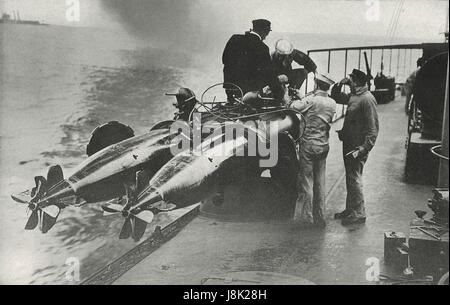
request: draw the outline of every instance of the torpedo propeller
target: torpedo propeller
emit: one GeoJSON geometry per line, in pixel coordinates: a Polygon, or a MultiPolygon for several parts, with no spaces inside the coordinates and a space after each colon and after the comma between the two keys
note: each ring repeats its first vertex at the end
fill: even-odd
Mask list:
{"type": "Polygon", "coordinates": [[[13,196],[13,199],[18,202],[23,203],[28,205],[28,209],[31,213],[25,226],[25,230],[34,230],[37,226],[44,233],[48,232],[55,224],[60,212],[60,208],[56,203],[56,199],[50,199],[46,200],[47,193],[60,182],[64,180],[61,166],[57,165],[50,167],[47,175],[47,179],[42,176],[37,176],[34,178],[35,182],[35,186],[31,191],[31,200],[27,201],[22,199],[17,196],[13,196]]]}
{"type": "Polygon", "coordinates": [[[147,226],[149,224],[153,221],[154,216],[153,212],[149,210],[141,209],[136,204],[139,192],[138,190],[145,175],[144,171],[138,171],[136,174],[136,179],[135,183],[131,184],[128,183],[124,184],[126,192],[126,199],[124,204],[112,203],[107,203],[101,206],[106,214],[116,214],[120,213],[125,219],[124,224],[119,235],[119,239],[125,239],[132,237],[135,241],[139,241],[144,234],[147,226]]]}

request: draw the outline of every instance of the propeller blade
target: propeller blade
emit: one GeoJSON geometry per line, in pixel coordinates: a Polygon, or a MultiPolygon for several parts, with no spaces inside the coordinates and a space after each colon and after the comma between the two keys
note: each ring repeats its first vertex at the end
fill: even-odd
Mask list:
{"type": "Polygon", "coordinates": [[[38,198],[42,196],[45,191],[46,181],[47,180],[43,177],[41,176],[37,176],[34,178],[36,186],[33,188],[31,193],[32,199],[38,198]]]}
{"type": "Polygon", "coordinates": [[[33,187],[31,190],[31,193],[30,194],[32,199],[35,197],[36,193],[37,187],[33,187]]]}
{"type": "Polygon", "coordinates": [[[134,221],[134,226],[133,230],[132,235],[133,240],[137,242],[138,241],[141,239],[145,232],[147,226],[147,222],[142,220],[138,218],[135,218],[134,221]]]}
{"type": "MultiPolygon", "coordinates": [[[[42,233],[47,233],[55,224],[57,220],[57,217],[53,217],[49,214],[46,213],[44,209],[43,211],[41,221],[40,229],[42,233]]],[[[53,207],[55,207],[54,205],[53,207]]],[[[54,212],[53,210],[52,212],[54,212]]]]}
{"type": "Polygon", "coordinates": [[[15,202],[24,204],[28,204],[31,196],[20,193],[21,194],[12,194],[11,197],[15,202]]]}
{"type": "Polygon", "coordinates": [[[151,223],[153,221],[154,215],[151,211],[147,210],[144,210],[140,212],[139,213],[134,215],[136,218],[147,223],[151,223]]]}
{"type": "Polygon", "coordinates": [[[42,210],[44,213],[45,214],[52,218],[56,218],[55,219],[59,216],[60,210],[61,209],[57,206],[55,205],[52,205],[42,208],[42,210]]]}
{"type": "Polygon", "coordinates": [[[111,213],[118,213],[123,211],[123,206],[119,204],[105,204],[101,206],[104,211],[104,212],[111,213]]]}
{"type": "Polygon", "coordinates": [[[55,185],[59,182],[63,180],[64,180],[63,172],[61,166],[57,165],[55,166],[51,166],[47,174],[47,184],[49,188],[55,185]]]}
{"type": "Polygon", "coordinates": [[[119,239],[126,239],[130,237],[132,233],[132,225],[131,218],[126,218],[126,219],[123,226],[119,236],[119,239]]]}
{"type": "Polygon", "coordinates": [[[35,209],[31,214],[26,224],[25,229],[26,230],[34,230],[37,226],[39,222],[39,220],[38,209],[35,209]]]}

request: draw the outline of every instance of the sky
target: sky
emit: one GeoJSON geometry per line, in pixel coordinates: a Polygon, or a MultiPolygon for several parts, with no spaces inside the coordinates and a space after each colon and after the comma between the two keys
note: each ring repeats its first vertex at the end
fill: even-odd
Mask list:
{"type": "MultiPolygon", "coordinates": [[[[128,22],[136,16],[148,16],[155,21],[150,25],[155,26],[157,21],[169,23],[171,17],[184,12],[192,18],[196,19],[195,28],[205,31],[225,31],[241,32],[250,28],[251,19],[264,18],[271,20],[273,30],[281,32],[320,33],[338,33],[381,36],[387,35],[394,10],[401,0],[239,0],[96,0],[0,0],[0,12],[6,12],[12,15],[12,10],[18,10],[22,19],[30,19],[42,21],[52,24],[75,26],[89,26],[107,28],[115,28],[126,27],[128,22]],[[80,5],[79,20],[68,21],[66,14],[68,5],[78,1],[80,5]],[[379,3],[379,11],[375,8],[379,3]],[[151,15],[156,11],[159,15],[151,15]]],[[[401,9],[395,37],[412,37],[420,39],[440,39],[446,25],[448,1],[442,0],[407,0],[401,9]]]]}

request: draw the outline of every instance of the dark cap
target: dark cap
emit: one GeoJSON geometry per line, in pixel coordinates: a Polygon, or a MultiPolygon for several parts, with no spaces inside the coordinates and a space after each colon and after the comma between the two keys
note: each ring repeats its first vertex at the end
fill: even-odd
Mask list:
{"type": "Polygon", "coordinates": [[[364,81],[362,82],[367,82],[368,79],[366,74],[360,70],[354,68],[351,74],[348,74],[353,78],[357,80],[364,81]]]}
{"type": "Polygon", "coordinates": [[[252,20],[253,26],[253,30],[256,31],[271,31],[271,22],[267,20],[263,19],[252,20]]]}

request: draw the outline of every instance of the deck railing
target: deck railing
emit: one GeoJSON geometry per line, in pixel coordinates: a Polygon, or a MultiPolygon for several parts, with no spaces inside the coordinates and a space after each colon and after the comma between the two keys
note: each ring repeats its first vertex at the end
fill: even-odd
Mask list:
{"type": "MultiPolygon", "coordinates": [[[[326,66],[326,71],[337,81],[347,76],[353,68],[357,68],[363,71],[367,71],[366,63],[363,55],[365,51],[367,55],[367,63],[371,73],[374,77],[379,72],[395,78],[397,84],[404,84],[407,78],[417,67],[416,63],[417,59],[423,56],[422,51],[425,44],[399,44],[395,45],[366,46],[356,47],[346,47],[308,50],[307,53],[316,63],[319,68],[319,72],[324,70],[326,66]],[[326,58],[322,58],[325,54],[326,58]]],[[[337,119],[344,115],[346,107],[340,107],[335,118],[337,119]]],[[[312,81],[307,79],[305,87],[305,95],[314,89],[307,86],[312,81]]]]}

